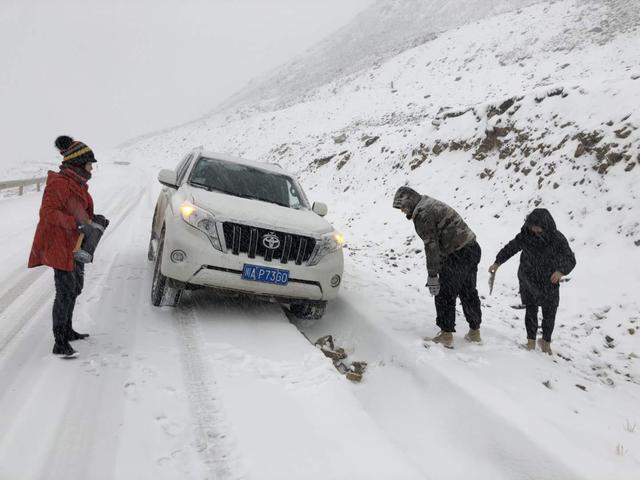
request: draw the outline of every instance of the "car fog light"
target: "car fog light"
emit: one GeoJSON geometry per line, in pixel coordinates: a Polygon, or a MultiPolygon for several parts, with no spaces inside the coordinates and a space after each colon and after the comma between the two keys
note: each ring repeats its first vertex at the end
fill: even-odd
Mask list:
{"type": "Polygon", "coordinates": [[[334,275],[332,278],[330,283],[333,288],[334,286],[334,288],[340,285],[341,281],[341,279],[340,275],[334,275]]]}
{"type": "Polygon", "coordinates": [[[172,262],[176,263],[180,263],[184,261],[186,258],[186,254],[184,251],[180,250],[174,250],[171,254],[170,258],[171,258],[172,262]]]}

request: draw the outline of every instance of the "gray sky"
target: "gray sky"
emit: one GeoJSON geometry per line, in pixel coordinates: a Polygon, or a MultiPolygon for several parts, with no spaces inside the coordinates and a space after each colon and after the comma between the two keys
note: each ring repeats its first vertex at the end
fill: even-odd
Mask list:
{"type": "Polygon", "coordinates": [[[309,47],[349,21],[374,0],[0,0],[0,137],[2,141],[0,171],[10,176],[14,166],[32,162],[51,162],[56,156],[51,144],[58,134],[68,134],[89,144],[96,152],[148,132],[186,122],[206,113],[253,78],[302,53],[309,47]]]}

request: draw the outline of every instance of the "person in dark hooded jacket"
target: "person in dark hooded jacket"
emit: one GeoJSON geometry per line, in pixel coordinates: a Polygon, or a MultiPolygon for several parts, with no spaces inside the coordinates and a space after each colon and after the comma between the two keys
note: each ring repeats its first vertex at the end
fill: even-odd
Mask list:
{"type": "Polygon", "coordinates": [[[76,332],[71,325],[76,298],[82,290],[84,282],[84,264],[74,255],[80,248],[84,234],[93,234],[92,230],[107,222],[102,215],[94,215],[92,198],[88,191],[87,181],[91,178],[92,165],[96,162],[93,151],[86,145],[67,136],[59,136],[54,143],[63,157],[59,172],[49,171],[39,214],[40,218],[36,230],[28,264],[29,268],[45,265],[53,268],[56,293],[52,312],[54,341],[53,354],[71,358],[77,354],[68,342],[86,338],[89,334],[76,332]]]}
{"type": "Polygon", "coordinates": [[[428,275],[427,287],[435,299],[436,315],[436,323],[442,330],[432,340],[449,348],[453,347],[453,332],[455,332],[455,310],[457,298],[460,298],[464,314],[469,326],[469,331],[465,336],[466,341],[480,342],[481,304],[476,286],[478,265],[481,257],[481,250],[474,233],[455,210],[447,204],[428,196],[420,194],[406,185],[397,189],[392,206],[401,210],[409,220],[413,221],[417,233],[424,242],[428,275]]]}
{"type": "Polygon", "coordinates": [[[538,326],[538,309],[542,306],[542,338],[537,342],[544,353],[552,354],[550,345],[559,301],[559,284],[562,277],[569,274],[576,265],[575,257],[566,238],[557,228],[554,220],[549,211],[543,208],[536,208],[528,215],[520,232],[497,255],[494,264],[488,269],[491,274],[495,273],[499,267],[517,253],[521,252],[518,274],[521,300],[526,307],[525,322],[527,334],[527,348],[531,350],[535,349],[538,326]]]}

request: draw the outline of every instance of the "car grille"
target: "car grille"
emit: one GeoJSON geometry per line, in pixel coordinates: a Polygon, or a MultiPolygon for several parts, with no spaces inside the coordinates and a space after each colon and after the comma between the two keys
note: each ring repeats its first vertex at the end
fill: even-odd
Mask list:
{"type": "Polygon", "coordinates": [[[223,230],[227,249],[233,254],[246,253],[249,258],[262,257],[267,263],[277,259],[283,264],[290,262],[300,265],[309,260],[315,248],[316,242],[314,238],[250,226],[229,222],[223,222],[223,230]],[[277,248],[267,248],[264,243],[264,236],[271,235],[278,238],[277,248]]]}

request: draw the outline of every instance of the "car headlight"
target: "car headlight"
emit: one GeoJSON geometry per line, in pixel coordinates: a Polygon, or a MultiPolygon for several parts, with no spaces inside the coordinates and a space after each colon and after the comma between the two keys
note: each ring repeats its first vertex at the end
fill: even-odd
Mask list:
{"type": "Polygon", "coordinates": [[[343,248],[346,242],[345,237],[341,234],[336,232],[332,232],[322,236],[318,243],[317,249],[315,254],[309,262],[309,265],[315,265],[319,263],[321,259],[327,255],[343,248]]]}
{"type": "Polygon", "coordinates": [[[183,220],[190,225],[206,234],[210,240],[213,247],[218,250],[222,250],[220,241],[217,230],[214,216],[210,213],[188,202],[184,202],[180,207],[180,214],[183,220]]]}

